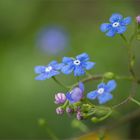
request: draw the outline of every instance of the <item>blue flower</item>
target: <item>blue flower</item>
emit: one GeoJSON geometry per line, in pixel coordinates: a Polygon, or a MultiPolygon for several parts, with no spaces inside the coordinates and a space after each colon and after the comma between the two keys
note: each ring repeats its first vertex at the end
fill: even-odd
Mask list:
{"type": "Polygon", "coordinates": [[[43,27],[45,28],[41,29],[37,36],[37,44],[38,48],[40,48],[43,52],[48,54],[49,55],[57,55],[62,53],[63,52],[67,51],[67,50],[69,47],[69,39],[70,41],[69,37],[68,32],[66,32],[64,28],[59,26],[50,26],[46,27],[43,27]]]}
{"type": "Polygon", "coordinates": [[[113,37],[116,33],[121,34],[122,34],[126,31],[127,27],[126,27],[129,23],[130,25],[131,19],[131,17],[122,18],[124,17],[120,14],[116,13],[114,15],[113,13],[109,20],[111,22],[109,23],[104,23],[100,26],[100,30],[103,32],[106,32],[106,35],[110,37],[113,37]]]}
{"type": "Polygon", "coordinates": [[[98,89],[94,91],[91,91],[91,92],[87,94],[87,98],[92,99],[93,100],[97,98],[98,99],[100,104],[103,104],[112,99],[113,97],[111,93],[116,87],[116,82],[114,80],[110,80],[107,84],[103,83],[102,83],[98,85],[98,89]]]}
{"type": "Polygon", "coordinates": [[[74,103],[80,101],[83,97],[84,87],[83,83],[80,82],[78,87],[73,88],[72,91],[71,91],[66,94],[66,98],[71,102],[69,103],[74,103]]]}
{"type": "Polygon", "coordinates": [[[58,64],[57,61],[53,61],[51,62],[46,66],[36,66],[35,69],[35,73],[39,74],[40,75],[35,78],[37,80],[43,80],[51,78],[51,77],[59,74],[61,73],[57,70],[60,70],[63,66],[63,64],[58,64]]]}
{"type": "Polygon", "coordinates": [[[89,70],[96,64],[93,62],[88,61],[89,59],[89,58],[88,54],[84,53],[81,54],[77,56],[76,55],[76,59],[68,57],[64,57],[63,60],[62,59],[64,65],[61,70],[63,72],[61,73],[68,74],[69,74],[73,72],[74,70],[74,76],[80,76],[85,74],[85,70],[89,70]]]}

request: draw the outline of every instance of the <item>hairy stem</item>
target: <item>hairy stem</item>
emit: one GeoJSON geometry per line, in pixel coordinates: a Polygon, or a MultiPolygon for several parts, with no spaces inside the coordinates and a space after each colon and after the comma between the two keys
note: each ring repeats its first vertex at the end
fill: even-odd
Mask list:
{"type": "Polygon", "coordinates": [[[130,98],[130,100],[140,106],[140,102],[133,98],[130,98]]]}
{"type": "Polygon", "coordinates": [[[123,34],[120,34],[121,38],[125,41],[127,49],[128,57],[128,66],[129,70],[135,81],[137,81],[137,80],[133,67],[134,63],[134,59],[135,57],[132,51],[131,41],[129,42],[123,34]]]}
{"type": "Polygon", "coordinates": [[[58,80],[57,81],[56,77],[53,76],[52,79],[59,85],[66,89],[69,89],[69,87],[68,87],[62,83],[58,80]]]}
{"type": "MultiPolygon", "coordinates": [[[[81,82],[86,83],[93,80],[93,81],[100,80],[104,78],[105,78],[103,74],[99,74],[97,75],[91,75],[81,80],[81,82]]],[[[114,78],[114,79],[119,80],[131,80],[129,81],[133,80],[133,77],[131,76],[120,76],[116,75],[114,78]]],[[[79,83],[78,82],[74,84],[70,87],[72,88],[78,86],[79,83]]]]}

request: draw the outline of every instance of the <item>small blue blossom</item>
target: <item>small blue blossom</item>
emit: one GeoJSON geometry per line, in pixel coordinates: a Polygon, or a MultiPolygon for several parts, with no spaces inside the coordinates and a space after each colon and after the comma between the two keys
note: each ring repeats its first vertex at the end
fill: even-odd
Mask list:
{"type": "Polygon", "coordinates": [[[39,74],[40,75],[35,78],[37,80],[43,80],[51,78],[51,77],[59,74],[61,73],[57,70],[60,70],[63,66],[63,64],[58,64],[57,61],[53,61],[51,62],[46,66],[36,66],[35,69],[35,73],[39,74]]]}
{"type": "Polygon", "coordinates": [[[89,58],[88,54],[84,53],[83,53],[81,54],[77,56],[76,55],[76,59],[74,58],[67,57],[63,57],[63,61],[62,59],[64,65],[61,70],[63,72],[61,73],[68,74],[69,74],[73,72],[74,70],[74,76],[80,76],[85,74],[85,70],[89,70],[96,64],[93,62],[88,61],[89,59],[89,58]]]}
{"type": "Polygon", "coordinates": [[[80,101],[83,97],[84,87],[83,83],[80,82],[78,87],[73,88],[72,91],[71,91],[66,94],[66,98],[71,102],[69,103],[74,103],[80,101]]]}
{"type": "Polygon", "coordinates": [[[87,94],[87,98],[92,99],[93,100],[97,98],[98,99],[100,104],[103,104],[112,99],[113,97],[111,93],[116,87],[116,82],[114,80],[110,80],[107,84],[103,83],[100,83],[98,86],[97,90],[93,91],[91,91],[91,92],[87,94]]]}
{"type": "Polygon", "coordinates": [[[37,44],[38,48],[40,48],[43,52],[48,54],[49,55],[58,55],[62,53],[63,52],[67,51],[67,50],[69,47],[69,39],[70,41],[68,33],[64,28],[65,27],[55,26],[52,25],[52,26],[45,27],[39,31],[38,35],[37,36],[37,44]]]}
{"type": "Polygon", "coordinates": [[[103,32],[106,32],[106,35],[110,37],[113,37],[116,33],[121,34],[122,34],[126,31],[127,27],[126,27],[129,23],[130,25],[131,19],[131,17],[122,18],[124,17],[120,14],[116,13],[114,15],[113,13],[109,20],[111,22],[109,23],[104,23],[100,26],[100,30],[103,32]]]}

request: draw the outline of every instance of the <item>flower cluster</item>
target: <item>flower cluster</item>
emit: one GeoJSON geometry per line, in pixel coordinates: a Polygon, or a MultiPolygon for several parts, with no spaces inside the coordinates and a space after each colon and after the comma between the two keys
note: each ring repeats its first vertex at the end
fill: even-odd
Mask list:
{"type": "Polygon", "coordinates": [[[89,59],[89,57],[87,53],[83,53],[77,56],[76,57],[76,58],[67,57],[63,57],[62,63],[58,63],[57,61],[53,61],[51,62],[46,66],[36,66],[35,69],[35,73],[39,74],[40,75],[35,78],[37,80],[43,80],[48,79],[61,73],[59,72],[62,72],[64,74],[69,74],[73,72],[74,72],[74,76],[80,76],[85,74],[85,70],[90,70],[95,64],[94,62],[90,62],[89,59]]]}
{"type": "MultiPolygon", "coordinates": [[[[113,99],[113,97],[112,93],[115,89],[117,85],[116,81],[113,79],[117,78],[114,76],[115,74],[111,72],[107,72],[98,77],[94,77],[94,75],[89,74],[88,75],[86,71],[91,69],[94,68],[95,62],[90,61],[89,55],[87,53],[83,53],[81,54],[76,56],[75,58],[71,57],[64,57],[62,58],[62,62],[58,63],[57,61],[53,61],[48,64],[49,65],[43,66],[36,66],[35,69],[35,73],[39,75],[34,79],[39,80],[45,80],[51,78],[52,78],[60,85],[66,88],[67,90],[68,91],[56,93],[54,99],[54,103],[59,106],[56,108],[56,112],[58,115],[62,115],[65,111],[69,116],[71,115],[75,115],[78,120],[80,120],[90,118],[93,122],[97,122],[103,120],[109,116],[112,112],[111,108],[102,105],[113,99]],[[55,76],[60,74],[64,74],[68,75],[73,73],[75,77],[79,77],[77,79],[77,83],[76,83],[71,86],[67,86],[63,84],[58,80],[57,80],[55,76]],[[97,89],[93,89],[89,91],[91,92],[86,93],[86,89],[84,83],[95,79],[97,80],[101,80],[98,85],[97,89]],[[81,75],[86,75],[85,79],[80,80],[79,76],[83,76],[81,75]],[[94,100],[97,99],[98,103],[94,102],[94,100]]],[[[121,36],[127,43],[128,44],[129,42],[125,37],[123,34],[126,30],[127,29],[127,25],[131,23],[131,17],[128,17],[124,18],[121,14],[115,13],[109,19],[110,23],[105,23],[101,24],[100,29],[101,31],[106,33],[107,36],[112,37],[116,35],[116,34],[120,34],[121,36]]],[[[140,16],[136,16],[136,21],[138,28],[135,33],[131,38],[131,42],[135,36],[139,35],[140,23],[140,16]]],[[[133,71],[132,73],[132,69],[131,70],[132,76],[134,76],[133,71]]],[[[130,68],[131,66],[131,62],[130,64],[130,68]]],[[[132,59],[131,57],[130,60],[132,59]]]]}
{"type": "MultiPolygon", "coordinates": [[[[72,86],[66,93],[66,94],[61,92],[56,94],[55,95],[55,99],[54,103],[61,106],[56,108],[56,113],[60,115],[61,115],[66,111],[68,115],[75,114],[76,112],[76,116],[78,120],[80,120],[87,117],[84,116],[85,109],[82,107],[86,100],[90,99],[92,100],[96,98],[97,97],[99,101],[100,104],[103,104],[112,99],[112,95],[110,93],[116,86],[116,85],[115,81],[112,80],[107,83],[107,85],[104,84],[106,83],[101,83],[98,87],[98,89],[89,93],[86,96],[84,93],[84,84],[83,82],[79,82],[76,86],[72,86]]],[[[43,80],[48,79],[52,77],[54,77],[59,74],[62,73],[67,75],[73,72],[74,74],[74,76],[80,76],[85,74],[87,69],[88,70],[89,70],[93,68],[95,64],[95,63],[88,60],[90,59],[87,53],[82,53],[75,58],[69,57],[63,57],[61,64],[56,61],[54,61],[50,62],[47,66],[36,66],[35,68],[35,72],[38,74],[40,74],[34,79],[39,80],[43,80]]]]}
{"type": "Polygon", "coordinates": [[[103,83],[103,82],[99,84],[97,89],[86,94],[88,95],[84,96],[84,84],[81,82],[75,87],[73,89],[66,93],[66,95],[63,93],[59,93],[55,95],[55,103],[60,105],[61,104],[56,110],[56,112],[58,115],[62,115],[64,112],[65,111],[70,115],[76,113],[76,116],[78,120],[80,120],[86,118],[85,113],[82,112],[85,112],[87,109],[88,108],[84,109],[83,107],[84,103],[86,100],[87,99],[93,100],[97,98],[99,100],[99,104],[103,104],[107,102],[113,98],[113,95],[110,93],[116,88],[116,84],[115,80],[109,80],[107,84],[103,83]]]}

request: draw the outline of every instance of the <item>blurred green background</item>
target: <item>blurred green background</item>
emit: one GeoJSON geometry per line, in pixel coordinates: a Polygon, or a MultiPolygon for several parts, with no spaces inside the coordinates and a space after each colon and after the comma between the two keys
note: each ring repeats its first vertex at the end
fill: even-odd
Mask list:
{"type": "MultiPolygon", "coordinates": [[[[105,34],[100,32],[99,27],[102,22],[108,21],[108,19],[112,13],[120,13],[126,16],[132,16],[134,19],[140,12],[140,0],[123,0],[125,1],[117,0],[118,1],[110,0],[0,0],[0,139],[49,139],[45,129],[40,127],[38,124],[38,119],[43,118],[47,120],[47,123],[50,129],[61,139],[71,138],[83,134],[80,130],[71,126],[71,122],[73,118],[71,118],[66,115],[62,117],[56,115],[55,110],[56,106],[54,103],[54,94],[58,92],[67,92],[57,85],[53,80],[39,81],[34,80],[35,76],[34,69],[35,65],[45,65],[54,59],[61,61],[62,56],[75,56],[83,52],[87,52],[95,63],[96,61],[96,66],[94,70],[91,70],[91,73],[102,73],[110,71],[122,75],[128,75],[127,64],[127,53],[123,43],[118,35],[113,38],[109,38],[105,36],[105,34]],[[38,47],[36,47],[36,37],[41,28],[46,27],[53,24],[64,27],[68,32],[70,39],[69,44],[70,50],[55,56],[42,53],[38,47]]],[[[127,97],[130,89],[130,82],[124,81],[118,81],[118,87],[114,95],[114,99],[108,103],[110,105],[115,104],[127,97]]],[[[140,123],[137,118],[136,122],[128,123],[119,130],[123,130],[123,134],[125,138],[140,138],[140,134],[136,133],[136,131],[140,131],[140,123]],[[137,126],[135,132],[131,129],[133,124],[137,126]]],[[[135,68],[136,73],[140,77],[139,69],[140,59],[139,51],[140,52],[139,42],[134,42],[137,62],[135,68]]],[[[58,75],[58,77],[64,82],[71,85],[75,80],[73,76],[58,75]]],[[[129,113],[138,107],[131,103],[120,110],[122,114],[129,113]]],[[[93,82],[86,84],[86,92],[87,92],[97,85],[93,82]]],[[[128,36],[132,33],[133,27],[133,23],[132,23],[125,34],[128,36]]],[[[83,121],[91,129],[97,126],[88,121],[83,121]]],[[[140,90],[138,88],[137,95],[140,90]]],[[[136,98],[140,98],[138,94],[136,98]]]]}

